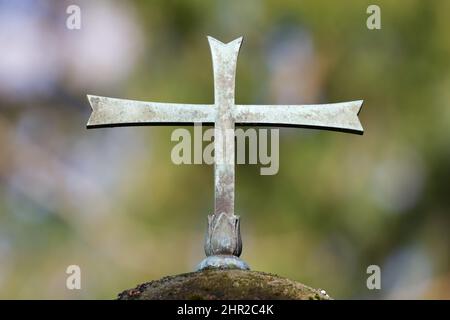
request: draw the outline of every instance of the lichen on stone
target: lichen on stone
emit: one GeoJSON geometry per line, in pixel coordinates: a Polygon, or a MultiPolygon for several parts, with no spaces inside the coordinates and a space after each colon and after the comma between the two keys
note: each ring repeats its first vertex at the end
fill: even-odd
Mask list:
{"type": "Polygon", "coordinates": [[[298,282],[267,273],[254,271],[209,269],[197,272],[183,274],[165,277],[161,279],[142,284],[133,289],[127,290],[118,295],[118,299],[123,300],[169,300],[173,299],[190,300],[239,300],[243,299],[248,300],[270,300],[274,299],[291,300],[327,300],[331,298],[322,290],[313,289],[298,282]]]}

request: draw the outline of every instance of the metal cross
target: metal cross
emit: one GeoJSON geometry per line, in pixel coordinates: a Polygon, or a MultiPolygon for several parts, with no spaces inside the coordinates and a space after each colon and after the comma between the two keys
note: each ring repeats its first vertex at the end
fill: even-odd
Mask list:
{"type": "Polygon", "coordinates": [[[363,134],[363,129],[357,116],[362,105],[363,100],[339,103],[316,105],[235,105],[235,77],[237,58],[242,41],[242,37],[225,44],[209,36],[208,38],[213,60],[215,102],[211,105],[162,103],[127,100],[87,95],[93,111],[86,128],[140,125],[164,125],[201,123],[215,126],[214,150],[215,154],[215,205],[214,214],[208,216],[208,227],[205,244],[205,252],[207,256],[198,266],[199,270],[210,267],[249,269],[248,265],[239,258],[242,248],[239,217],[234,214],[234,200],[235,178],[234,158],[235,146],[234,138],[225,140],[230,130],[234,131],[235,125],[266,125],[304,127],[363,134]]]}

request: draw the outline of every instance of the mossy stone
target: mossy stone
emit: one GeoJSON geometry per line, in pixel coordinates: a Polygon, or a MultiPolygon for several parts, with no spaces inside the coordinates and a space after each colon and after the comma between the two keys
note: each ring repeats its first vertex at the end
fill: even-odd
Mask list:
{"type": "Polygon", "coordinates": [[[118,300],[169,300],[173,299],[190,300],[214,300],[218,299],[229,300],[259,300],[273,299],[294,300],[327,300],[331,298],[322,290],[313,289],[298,282],[294,281],[271,274],[256,271],[238,270],[225,270],[213,269],[165,277],[161,279],[142,284],[133,289],[127,290],[119,294],[118,300]]]}

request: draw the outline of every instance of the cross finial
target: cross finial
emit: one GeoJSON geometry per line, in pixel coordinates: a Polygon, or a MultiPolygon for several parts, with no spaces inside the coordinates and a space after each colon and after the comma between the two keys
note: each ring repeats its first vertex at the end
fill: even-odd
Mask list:
{"type": "Polygon", "coordinates": [[[225,139],[230,132],[234,132],[235,125],[269,125],[303,127],[363,134],[363,129],[358,118],[358,114],[362,105],[363,100],[321,105],[235,105],[235,77],[237,58],[242,41],[242,37],[225,44],[208,36],[212,56],[214,76],[214,104],[206,105],[145,102],[87,95],[93,110],[87,125],[88,129],[109,126],[117,126],[166,124],[168,125],[202,123],[216,126],[214,143],[215,162],[215,204],[214,213],[208,217],[208,227],[205,244],[206,259],[201,262],[197,269],[202,269],[211,267],[248,269],[248,265],[239,258],[242,248],[240,229],[240,218],[234,214],[234,194],[235,178],[234,155],[235,150],[234,139],[225,139]]]}

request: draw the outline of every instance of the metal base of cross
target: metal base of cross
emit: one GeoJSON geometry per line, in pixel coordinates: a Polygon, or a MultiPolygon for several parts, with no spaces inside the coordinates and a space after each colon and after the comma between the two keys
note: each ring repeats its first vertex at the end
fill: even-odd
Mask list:
{"type": "Polygon", "coordinates": [[[214,269],[233,269],[250,270],[248,264],[236,256],[230,255],[213,255],[206,258],[197,266],[196,271],[201,271],[201,270],[213,268],[214,269]]]}
{"type": "Polygon", "coordinates": [[[222,212],[219,214],[208,215],[208,227],[205,242],[205,253],[207,257],[197,266],[197,271],[208,269],[233,269],[250,270],[249,266],[242,260],[239,257],[242,251],[242,242],[240,232],[240,217],[233,214],[229,214],[222,212]]]}

